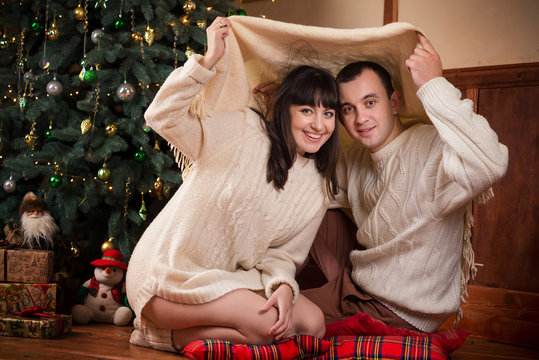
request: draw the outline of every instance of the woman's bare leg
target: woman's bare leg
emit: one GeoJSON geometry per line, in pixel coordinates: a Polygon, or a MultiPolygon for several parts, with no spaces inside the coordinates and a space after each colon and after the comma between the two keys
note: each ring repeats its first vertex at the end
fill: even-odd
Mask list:
{"type": "MultiPolygon", "coordinates": [[[[173,338],[178,340],[182,338],[181,334],[196,330],[200,338],[217,338],[237,342],[263,344],[272,343],[273,337],[267,334],[278,318],[277,310],[273,308],[266,312],[259,312],[266,300],[265,298],[249,290],[239,289],[226,294],[208,303],[193,305],[180,304],[168,301],[158,297],[153,297],[143,309],[141,313],[160,327],[174,330],[173,338]],[[185,332],[177,331],[183,329],[189,330],[185,332]]],[[[184,345],[189,342],[175,341],[175,345],[184,345]]]]}
{"type": "MultiPolygon", "coordinates": [[[[188,305],[171,302],[158,297],[153,297],[143,309],[141,313],[160,327],[173,330],[173,344],[178,348],[186,345],[194,340],[208,338],[227,340],[234,343],[253,344],[268,344],[274,341],[273,336],[267,334],[278,318],[277,310],[273,308],[266,312],[259,312],[267,299],[251,291],[244,289],[239,289],[226,294],[219,298],[208,303],[197,305],[188,305]]],[[[294,320],[293,333],[323,337],[325,330],[325,325],[322,311],[313,303],[301,294],[294,305],[294,320]]]]}
{"type": "MultiPolygon", "coordinates": [[[[216,339],[229,341],[233,343],[244,344],[252,343],[251,339],[241,333],[237,329],[223,327],[209,326],[202,327],[194,327],[185,329],[173,330],[172,333],[172,338],[174,346],[179,349],[195,340],[206,339],[216,339]]],[[[263,343],[257,343],[262,344],[271,343],[271,340],[263,343]]]]}

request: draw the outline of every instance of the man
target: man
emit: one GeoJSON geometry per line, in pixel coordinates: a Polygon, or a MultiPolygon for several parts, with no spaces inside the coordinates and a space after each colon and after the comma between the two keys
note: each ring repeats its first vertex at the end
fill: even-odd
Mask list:
{"type": "Polygon", "coordinates": [[[302,293],[323,309],[327,322],[343,319],[358,313],[366,313],[390,326],[433,333],[449,317],[459,311],[462,297],[470,273],[475,270],[469,236],[471,223],[470,202],[490,189],[505,173],[508,161],[508,151],[483,117],[474,113],[472,101],[460,99],[461,93],[442,77],[441,59],[424,35],[418,34],[420,44],[405,62],[418,89],[417,94],[433,124],[417,124],[406,128],[399,118],[401,94],[393,89],[388,72],[381,66],[366,61],[347,65],[338,75],[341,104],[341,121],[354,142],[343,146],[339,166],[339,184],[343,192],[338,200],[341,206],[351,208],[353,219],[358,229],[355,244],[339,244],[323,243],[320,237],[315,242],[311,254],[326,275],[328,282],[320,288],[308,289],[302,293]]]}

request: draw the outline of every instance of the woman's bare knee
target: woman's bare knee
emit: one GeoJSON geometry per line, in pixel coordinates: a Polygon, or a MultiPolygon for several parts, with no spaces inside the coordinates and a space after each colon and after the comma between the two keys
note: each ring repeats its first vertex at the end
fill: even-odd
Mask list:
{"type": "Polygon", "coordinates": [[[321,338],[325,335],[325,321],[323,313],[321,309],[301,294],[294,307],[295,317],[297,320],[295,324],[295,333],[315,336],[321,338]]]}
{"type": "Polygon", "coordinates": [[[323,338],[325,334],[325,321],[323,313],[317,306],[315,310],[314,308],[312,316],[307,318],[305,322],[305,334],[308,335],[314,336],[319,338],[323,338]]]}

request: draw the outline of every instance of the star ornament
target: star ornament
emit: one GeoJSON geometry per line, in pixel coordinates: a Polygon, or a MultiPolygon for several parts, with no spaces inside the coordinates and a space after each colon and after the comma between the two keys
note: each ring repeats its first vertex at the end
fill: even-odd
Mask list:
{"type": "Polygon", "coordinates": [[[107,8],[107,1],[109,0],[96,0],[95,7],[96,8],[98,8],[100,6],[104,8],[107,8]]]}

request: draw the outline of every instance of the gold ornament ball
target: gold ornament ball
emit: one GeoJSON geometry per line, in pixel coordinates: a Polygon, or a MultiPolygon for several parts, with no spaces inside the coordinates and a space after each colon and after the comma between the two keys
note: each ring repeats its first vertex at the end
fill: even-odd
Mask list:
{"type": "Polygon", "coordinates": [[[85,14],[85,12],[83,8],[79,5],[78,7],[73,10],[74,16],[75,19],[79,21],[84,20],[85,14]]]}
{"type": "Polygon", "coordinates": [[[102,253],[107,252],[105,251],[109,250],[115,249],[115,246],[113,242],[114,237],[110,237],[107,241],[103,242],[102,246],[101,244],[101,249],[102,253]]]}
{"type": "Polygon", "coordinates": [[[34,148],[37,142],[38,138],[34,133],[32,129],[30,132],[30,133],[25,136],[25,141],[28,147],[30,148],[34,148]]]}
{"type": "Polygon", "coordinates": [[[105,127],[105,131],[108,136],[114,136],[117,132],[117,126],[114,124],[109,124],[105,127]]]}
{"type": "Polygon", "coordinates": [[[97,174],[99,179],[105,181],[109,179],[111,174],[111,172],[105,165],[100,169],[98,170],[98,174],[97,174]]]}
{"type": "Polygon", "coordinates": [[[183,5],[183,10],[188,14],[195,10],[196,10],[196,4],[194,1],[188,0],[189,1],[185,1],[183,5]]]}
{"type": "Polygon", "coordinates": [[[51,27],[51,28],[47,30],[47,38],[51,40],[56,40],[59,36],[59,30],[55,27],[51,27]]]}

